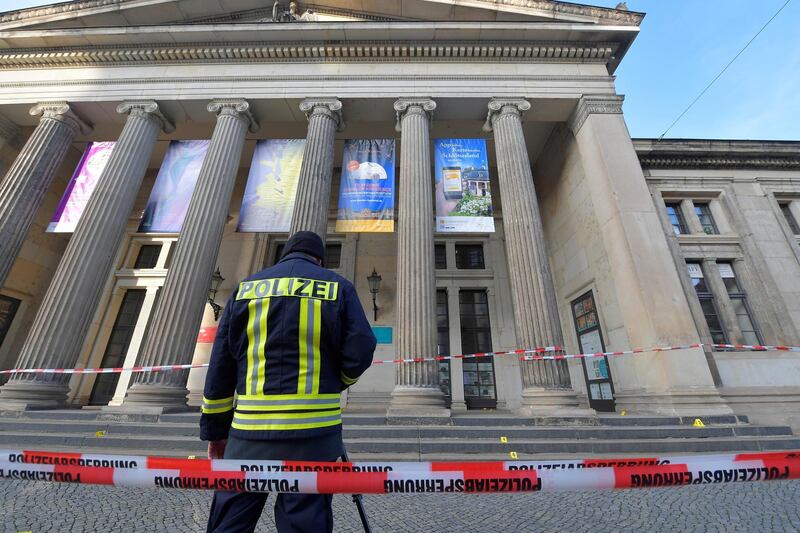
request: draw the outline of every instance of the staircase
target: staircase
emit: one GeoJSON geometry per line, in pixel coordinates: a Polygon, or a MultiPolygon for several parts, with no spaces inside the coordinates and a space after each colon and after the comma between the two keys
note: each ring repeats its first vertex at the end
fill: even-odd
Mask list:
{"type": "MultiPolygon", "coordinates": [[[[748,452],[800,449],[800,437],[793,435],[789,426],[751,425],[743,416],[722,416],[700,417],[706,427],[692,427],[693,417],[600,416],[596,417],[542,417],[525,419],[499,412],[455,416],[435,425],[433,420],[403,419],[371,414],[346,414],[344,425],[345,444],[352,458],[382,460],[505,460],[513,450],[520,459],[545,458],[566,458],[668,454],[748,452]]],[[[155,415],[119,415],[90,410],[60,410],[56,411],[0,412],[0,449],[22,449],[141,455],[204,456],[206,444],[199,440],[198,413],[155,415]]]]}

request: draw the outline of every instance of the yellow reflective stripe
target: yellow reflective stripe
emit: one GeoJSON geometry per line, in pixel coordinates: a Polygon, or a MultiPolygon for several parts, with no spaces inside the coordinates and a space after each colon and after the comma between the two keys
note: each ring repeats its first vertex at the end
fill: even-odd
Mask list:
{"type": "Polygon", "coordinates": [[[325,393],[323,394],[306,395],[302,394],[257,394],[253,395],[249,394],[241,394],[237,396],[238,399],[249,400],[295,400],[318,399],[339,399],[342,395],[339,393],[325,393]]]}
{"type": "Polygon", "coordinates": [[[257,347],[256,338],[256,332],[257,324],[255,319],[256,313],[256,309],[259,303],[259,300],[252,300],[248,302],[248,312],[247,335],[248,340],[247,357],[246,386],[245,388],[247,392],[255,393],[252,384],[252,370],[254,363],[254,355],[257,347]]]}
{"type": "Polygon", "coordinates": [[[233,403],[233,401],[234,397],[232,395],[231,397],[220,399],[209,399],[205,397],[203,397],[203,402],[208,405],[219,405],[227,403],[233,403]]]}
{"type": "Polygon", "coordinates": [[[308,369],[308,354],[309,350],[308,341],[308,305],[309,299],[304,298],[300,300],[299,323],[298,339],[299,355],[299,366],[297,388],[297,394],[303,394],[307,392],[308,369]]]}
{"type": "Polygon", "coordinates": [[[233,404],[227,406],[214,408],[208,408],[204,406],[200,409],[203,414],[217,414],[227,412],[233,410],[233,404]]]}
{"type": "Polygon", "coordinates": [[[358,381],[358,378],[351,378],[346,375],[343,371],[340,371],[340,378],[342,382],[346,385],[350,386],[358,381]]]}
{"type": "Polygon", "coordinates": [[[311,394],[318,394],[320,385],[320,369],[321,363],[320,348],[322,304],[322,300],[312,300],[313,312],[313,343],[312,347],[313,355],[313,364],[312,381],[311,394]]]}
{"type": "Polygon", "coordinates": [[[247,330],[248,342],[247,355],[246,390],[252,394],[257,394],[263,391],[265,380],[266,355],[265,350],[267,339],[267,319],[270,302],[269,298],[257,300],[249,300],[248,305],[248,321],[247,330]]]}
{"type": "Polygon", "coordinates": [[[236,417],[240,419],[249,420],[289,420],[308,419],[324,417],[341,416],[341,409],[337,408],[331,410],[310,412],[294,413],[247,413],[241,412],[238,408],[236,411],[236,417]]]}
{"type": "Polygon", "coordinates": [[[301,404],[262,406],[238,405],[237,408],[237,412],[248,411],[266,411],[270,412],[275,411],[286,411],[309,410],[319,409],[324,410],[336,409],[340,407],[339,402],[330,402],[332,403],[318,404],[301,404]]]}
{"type": "Polygon", "coordinates": [[[259,324],[261,333],[260,344],[257,354],[259,358],[259,363],[257,371],[257,376],[256,393],[260,392],[264,390],[265,383],[266,359],[266,347],[268,334],[267,321],[270,304],[270,300],[268,297],[267,299],[261,300],[262,310],[259,324]]]}
{"type": "Polygon", "coordinates": [[[236,300],[246,300],[276,297],[294,297],[315,299],[332,301],[338,298],[338,282],[303,278],[271,278],[267,279],[241,282],[236,296],[236,300]]]}
{"type": "Polygon", "coordinates": [[[268,430],[292,430],[313,429],[333,426],[342,424],[341,419],[328,421],[304,424],[277,424],[268,422],[251,424],[243,424],[235,422],[231,423],[232,428],[240,430],[259,430],[263,431],[268,430]]]}

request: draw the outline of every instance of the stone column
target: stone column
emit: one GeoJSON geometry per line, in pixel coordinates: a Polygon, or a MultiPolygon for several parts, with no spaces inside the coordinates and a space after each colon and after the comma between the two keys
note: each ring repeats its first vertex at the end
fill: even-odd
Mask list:
{"type": "Polygon", "coordinates": [[[290,234],[303,230],[312,231],[326,241],[330,194],[334,157],[335,136],[336,131],[345,128],[341,113],[342,103],[336,99],[306,99],[300,105],[300,109],[306,114],[309,123],[292,220],[290,234]]]}
{"type": "MultiPolygon", "coordinates": [[[[699,337],[678,275],[678,267],[672,257],[638,158],[622,114],[622,95],[587,95],[579,100],[568,124],[572,131],[583,178],[581,186],[587,189],[592,203],[579,207],[590,211],[599,228],[597,245],[603,249],[603,266],[596,267],[612,274],[605,277],[605,293],[613,295],[622,328],[609,341],[609,350],[621,350],[636,347],[698,343],[699,337]]],[[[715,388],[713,377],[702,348],[639,354],[613,366],[616,408],[630,412],[689,416],[732,413],[715,388]]]]}
{"type": "Polygon", "coordinates": [[[74,114],[66,102],[43,102],[31,108],[30,115],[41,115],[40,121],[0,184],[0,287],[2,287],[22,246],[37,212],[75,136],[79,131],[87,135],[92,128],[74,114]]]}
{"type": "MultiPolygon", "coordinates": [[[[258,125],[249,110],[249,103],[240,99],[211,101],[207,110],[217,114],[217,122],[198,178],[170,267],[153,314],[150,329],[138,362],[143,365],[180,364],[191,363],[210,283],[230,208],[230,200],[235,183],[247,131],[256,132],[258,125]]],[[[176,371],[138,374],[120,410],[156,414],[187,409],[186,386],[188,371],[176,371]]]]}
{"type": "MultiPolygon", "coordinates": [[[[400,99],[393,104],[397,114],[397,128],[401,133],[401,139],[398,211],[397,250],[396,353],[398,357],[435,357],[437,348],[435,262],[434,257],[434,220],[429,128],[432,113],[437,106],[431,99],[400,99]]],[[[439,387],[437,363],[433,362],[397,364],[395,388],[392,393],[389,414],[435,416],[448,416],[444,395],[439,387]]]]}
{"type": "MultiPolygon", "coordinates": [[[[532,106],[525,99],[493,99],[488,104],[489,110],[484,130],[494,132],[500,190],[503,201],[503,219],[517,340],[519,346],[526,348],[563,345],[563,339],[558,311],[556,294],[552,279],[540,212],[522,126],[522,114],[532,106]]],[[[524,411],[534,414],[565,414],[569,411],[583,411],[572,388],[567,363],[563,361],[533,361],[521,363],[524,411]]]]}
{"type": "MultiPolygon", "coordinates": [[[[160,112],[155,101],[122,103],[116,111],[130,114],[116,145],[56,270],[18,359],[17,367],[73,368],[78,358],[85,336],[100,299],[105,279],[112,268],[114,259],[149,163],[159,130],[171,131],[175,128],[160,112]]],[[[0,408],[28,409],[60,407],[64,405],[69,388],[64,375],[23,375],[14,378],[0,389],[0,408]]]]}

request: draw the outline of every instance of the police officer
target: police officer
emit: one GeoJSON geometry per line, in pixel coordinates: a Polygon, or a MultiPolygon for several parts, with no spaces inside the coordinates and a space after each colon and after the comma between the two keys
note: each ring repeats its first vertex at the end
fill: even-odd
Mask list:
{"type": "MultiPolygon", "coordinates": [[[[354,383],[372,362],[376,341],[353,286],[349,281],[323,267],[324,247],[322,239],[314,233],[302,230],[290,238],[279,263],[242,281],[226,305],[214,344],[205,385],[201,419],[201,438],[208,441],[209,458],[264,460],[304,460],[335,461],[343,452],[341,422],[340,393],[354,383]]],[[[275,504],[275,522],[279,532],[314,532],[333,531],[332,495],[279,494],[275,504]]],[[[242,532],[254,530],[267,500],[267,494],[218,492],[214,495],[208,525],[208,532],[242,532]]]]}

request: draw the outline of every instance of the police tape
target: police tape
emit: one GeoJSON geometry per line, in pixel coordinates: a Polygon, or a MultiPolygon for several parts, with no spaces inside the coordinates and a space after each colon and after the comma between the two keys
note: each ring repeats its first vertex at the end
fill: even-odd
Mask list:
{"type": "Polygon", "coordinates": [[[744,454],[551,461],[459,462],[368,462],[334,463],[295,461],[196,460],[158,457],[79,454],[25,451],[0,451],[0,478],[18,480],[110,485],[124,487],[218,490],[245,492],[334,493],[390,494],[397,493],[487,493],[639,488],[800,479],[800,451],[744,454]]]}
{"type": "MultiPolygon", "coordinates": [[[[565,350],[563,346],[551,346],[505,351],[485,352],[444,356],[405,358],[386,360],[373,360],[372,365],[387,364],[403,364],[448,361],[458,359],[486,358],[496,356],[516,356],[523,361],[577,359],[618,356],[692,349],[705,347],[724,350],[773,351],[800,352],[800,347],[777,345],[748,345],[695,343],[683,345],[660,346],[627,350],[590,353],[564,354],[557,353],[565,350]],[[548,353],[556,353],[553,355],[544,355],[548,353]]],[[[125,367],[56,369],[34,368],[23,368],[0,370],[0,375],[9,374],[102,374],[127,372],[142,373],[207,368],[209,364],[180,364],[125,367]]]]}

